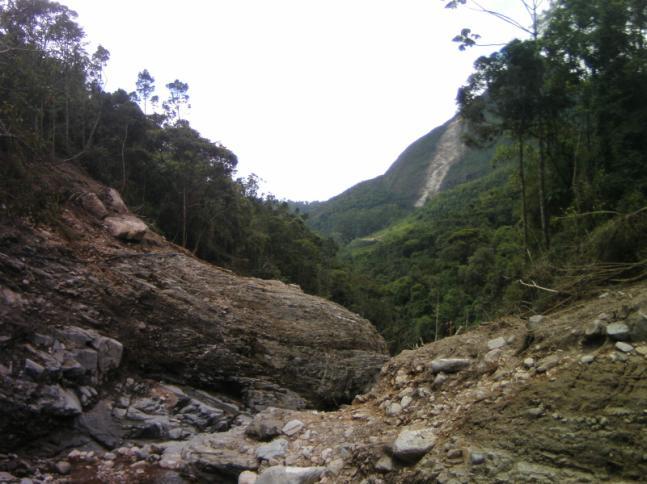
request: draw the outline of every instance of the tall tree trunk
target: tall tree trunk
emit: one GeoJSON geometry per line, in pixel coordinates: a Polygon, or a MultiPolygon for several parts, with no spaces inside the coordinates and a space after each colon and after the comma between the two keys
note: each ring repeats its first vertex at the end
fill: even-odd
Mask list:
{"type": "Polygon", "coordinates": [[[56,112],[54,107],[52,107],[51,112],[51,120],[50,124],[51,130],[50,147],[52,159],[55,155],[56,149],[56,112]]]}
{"type": "Polygon", "coordinates": [[[439,305],[440,295],[438,291],[437,293],[436,303],[435,312],[435,330],[434,341],[438,341],[439,323],[439,305]]]}
{"type": "Polygon", "coordinates": [[[186,192],[186,182],[183,183],[182,204],[182,246],[186,248],[187,244],[187,215],[186,192]]]}
{"type": "Polygon", "coordinates": [[[122,177],[121,192],[123,193],[126,187],[127,180],[126,175],[126,170],[125,149],[128,136],[128,130],[129,126],[126,122],[124,137],[122,141],[121,150],[122,172],[122,177]]]}
{"type": "Polygon", "coordinates": [[[543,132],[540,135],[539,146],[540,144],[540,153],[538,167],[539,191],[539,199],[540,217],[544,244],[546,249],[550,249],[550,243],[547,210],[545,200],[545,144],[543,132]]]}
{"type": "Polygon", "coordinates": [[[65,86],[65,144],[66,154],[70,154],[71,151],[70,146],[70,115],[69,102],[70,98],[69,87],[69,81],[66,73],[65,86]]]}
{"type": "Polygon", "coordinates": [[[524,240],[524,249],[527,256],[530,256],[528,240],[528,223],[526,197],[526,189],[524,165],[524,141],[522,137],[518,137],[519,155],[518,153],[519,160],[519,172],[521,187],[522,209],[522,217],[524,240]]]}

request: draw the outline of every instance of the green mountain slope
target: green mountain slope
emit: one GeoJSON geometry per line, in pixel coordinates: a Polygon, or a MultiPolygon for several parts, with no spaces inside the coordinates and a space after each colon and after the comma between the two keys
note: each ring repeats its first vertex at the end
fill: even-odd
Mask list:
{"type": "Polygon", "coordinates": [[[358,184],[326,202],[316,202],[309,204],[295,204],[299,209],[309,215],[308,225],[321,233],[332,237],[338,242],[343,244],[381,229],[412,212],[416,205],[422,205],[427,196],[483,175],[490,170],[491,150],[476,150],[465,147],[461,140],[462,126],[457,118],[453,118],[412,143],[398,158],[385,174],[358,184]]]}

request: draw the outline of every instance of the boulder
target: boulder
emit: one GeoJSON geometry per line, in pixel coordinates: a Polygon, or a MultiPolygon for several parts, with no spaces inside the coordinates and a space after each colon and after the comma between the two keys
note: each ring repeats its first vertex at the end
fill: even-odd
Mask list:
{"type": "Polygon", "coordinates": [[[109,188],[106,192],[105,196],[106,204],[111,210],[120,214],[124,214],[128,212],[128,209],[121,196],[118,191],[113,188],[109,188]]]}
{"type": "Polygon", "coordinates": [[[375,470],[385,473],[393,471],[394,467],[393,461],[391,457],[387,455],[383,455],[375,464],[375,470]]]}
{"type": "Polygon", "coordinates": [[[534,315],[529,318],[528,323],[528,328],[532,331],[533,331],[539,327],[543,321],[545,317],[542,315],[534,315]]]}
{"type": "Polygon", "coordinates": [[[433,373],[454,373],[459,371],[469,366],[472,360],[460,358],[442,358],[431,361],[431,368],[433,373]]]}
{"type": "Polygon", "coordinates": [[[401,461],[409,464],[417,462],[421,458],[435,445],[436,439],[435,430],[431,428],[416,430],[404,430],[399,434],[397,438],[390,447],[391,452],[394,457],[401,461]]]}
{"type": "Polygon", "coordinates": [[[267,469],[261,473],[256,481],[256,484],[309,484],[317,482],[323,476],[326,471],[326,467],[296,467],[274,466],[267,469]]]}
{"type": "Polygon", "coordinates": [[[123,352],[123,344],[116,340],[108,337],[100,337],[94,341],[94,345],[98,353],[98,364],[99,370],[103,373],[116,368],[120,365],[123,352]]]}
{"type": "Polygon", "coordinates": [[[281,438],[272,441],[266,444],[261,445],[256,449],[255,454],[258,460],[269,460],[277,458],[282,457],[286,454],[288,447],[288,440],[281,438]]]}
{"type": "Polygon", "coordinates": [[[91,373],[96,373],[98,366],[98,354],[95,350],[87,348],[89,349],[81,349],[73,351],[72,354],[75,361],[77,361],[84,370],[85,371],[91,373]]]}
{"type": "Polygon", "coordinates": [[[74,392],[59,385],[44,386],[41,392],[41,398],[38,402],[37,406],[44,412],[54,416],[65,417],[80,415],[82,412],[82,407],[78,398],[74,392]]]}
{"type": "Polygon", "coordinates": [[[633,351],[634,347],[630,344],[623,342],[620,341],[615,343],[615,348],[625,353],[629,353],[633,351]]]}
{"type": "Polygon", "coordinates": [[[500,348],[506,345],[506,339],[503,337],[497,337],[499,338],[492,339],[487,342],[487,346],[489,350],[495,350],[500,348]]]}
{"type": "Polygon", "coordinates": [[[607,335],[612,339],[618,341],[625,341],[629,339],[631,334],[630,329],[625,323],[621,322],[612,323],[606,326],[606,331],[607,335]]]}
{"type": "Polygon", "coordinates": [[[140,219],[133,215],[126,214],[124,215],[116,215],[105,218],[104,222],[110,234],[116,238],[127,241],[135,241],[137,242],[143,240],[147,230],[146,224],[140,219]]]}
{"type": "Polygon", "coordinates": [[[254,418],[245,431],[245,434],[257,440],[264,441],[268,441],[281,434],[283,426],[282,420],[272,415],[265,413],[259,413],[254,418]]]}
{"type": "Polygon", "coordinates": [[[25,362],[24,370],[26,375],[34,379],[39,379],[45,373],[45,368],[41,365],[28,358],[24,360],[25,362]]]}
{"type": "Polygon", "coordinates": [[[108,215],[108,211],[103,203],[95,193],[88,192],[81,196],[81,203],[85,210],[86,210],[97,218],[102,219],[108,215]]]}
{"type": "Polygon", "coordinates": [[[299,420],[295,419],[288,422],[282,429],[282,431],[285,435],[290,436],[294,435],[300,432],[303,427],[304,427],[304,423],[299,420]]]}
{"type": "Polygon", "coordinates": [[[238,477],[238,484],[254,484],[256,483],[258,478],[258,474],[255,472],[246,470],[241,473],[238,477]]]}
{"type": "Polygon", "coordinates": [[[560,355],[554,354],[546,357],[539,361],[537,365],[536,369],[538,373],[543,373],[555,367],[560,363],[561,359],[560,355]]]}

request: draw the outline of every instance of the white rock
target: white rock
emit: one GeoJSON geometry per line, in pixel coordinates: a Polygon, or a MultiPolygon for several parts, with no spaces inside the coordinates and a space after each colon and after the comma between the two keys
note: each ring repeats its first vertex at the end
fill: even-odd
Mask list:
{"type": "Polygon", "coordinates": [[[618,341],[623,341],[629,338],[630,334],[630,330],[626,323],[618,322],[607,325],[606,330],[607,335],[611,338],[618,341]]]}
{"type": "Polygon", "coordinates": [[[70,463],[66,461],[60,461],[55,464],[56,471],[62,475],[66,475],[70,473],[72,469],[72,467],[70,463]]]}
{"type": "Polygon", "coordinates": [[[484,361],[488,363],[497,363],[503,351],[499,348],[495,348],[490,351],[484,355],[484,361]]]}
{"type": "Polygon", "coordinates": [[[98,218],[102,219],[108,215],[108,212],[106,208],[103,203],[95,193],[89,192],[82,195],[81,199],[81,203],[84,208],[93,215],[98,218]]]}
{"type": "Polygon", "coordinates": [[[388,407],[385,413],[389,416],[396,416],[400,414],[402,410],[402,408],[400,404],[396,402],[392,402],[388,407]]]}
{"type": "Polygon", "coordinates": [[[526,368],[531,368],[535,366],[535,362],[534,358],[530,357],[528,358],[526,358],[523,363],[526,368]]]}
{"type": "Polygon", "coordinates": [[[375,465],[375,469],[380,472],[386,473],[391,471],[395,468],[394,467],[393,461],[391,457],[387,455],[384,455],[379,459],[375,465]]]}
{"type": "Polygon", "coordinates": [[[633,352],[634,348],[634,347],[630,344],[619,341],[620,342],[616,342],[615,347],[619,350],[625,353],[633,352]]]}
{"type": "Polygon", "coordinates": [[[326,471],[326,467],[295,467],[273,466],[263,471],[257,479],[255,484],[309,484],[317,482],[323,476],[326,471]]]}
{"type": "Polygon", "coordinates": [[[444,382],[448,379],[448,377],[445,373],[441,372],[436,375],[436,376],[432,384],[433,387],[436,388],[442,386],[444,382]]]}
{"type": "Polygon", "coordinates": [[[258,476],[259,475],[254,472],[250,471],[244,471],[239,475],[238,480],[238,484],[254,484],[257,482],[258,476]]]}
{"type": "Polygon", "coordinates": [[[321,454],[321,457],[324,462],[327,462],[332,458],[333,454],[333,449],[331,448],[327,448],[323,450],[321,454]]]}
{"type": "Polygon", "coordinates": [[[100,337],[94,342],[98,353],[98,364],[100,371],[104,373],[112,369],[119,367],[123,352],[123,344],[116,340],[108,337],[100,337]]]}
{"type": "Polygon", "coordinates": [[[457,372],[469,366],[472,360],[460,358],[442,358],[431,361],[431,366],[433,373],[445,372],[443,373],[452,373],[457,372]]]}
{"type": "Polygon", "coordinates": [[[544,316],[540,315],[534,315],[529,318],[528,323],[528,327],[532,330],[536,329],[542,322],[544,320],[544,316]]]}
{"type": "Polygon", "coordinates": [[[304,425],[302,421],[296,419],[288,422],[282,429],[282,431],[285,435],[292,436],[300,432],[304,425]]]}
{"type": "Polygon", "coordinates": [[[593,355],[585,355],[581,357],[580,362],[584,364],[588,364],[592,363],[595,359],[595,356],[593,355]]]}
{"type": "Polygon", "coordinates": [[[403,396],[400,403],[401,408],[404,409],[408,407],[411,403],[413,399],[408,395],[403,396]]]}
{"type": "Polygon", "coordinates": [[[327,468],[328,472],[332,474],[333,475],[338,475],[342,470],[345,464],[344,460],[340,458],[332,460],[328,465],[327,468]]]}
{"type": "Polygon", "coordinates": [[[118,213],[125,214],[128,210],[122,198],[118,192],[114,188],[110,188],[107,193],[107,201],[109,208],[118,213]]]}
{"type": "Polygon", "coordinates": [[[492,339],[488,341],[487,345],[489,350],[493,350],[498,349],[506,345],[506,341],[504,337],[497,337],[499,338],[492,339]]]}
{"type": "Polygon", "coordinates": [[[415,462],[428,452],[435,444],[436,438],[434,429],[428,428],[417,430],[402,430],[391,447],[393,455],[400,460],[407,462],[415,462]]]}
{"type": "Polygon", "coordinates": [[[256,449],[255,454],[258,460],[269,460],[280,457],[283,457],[287,451],[288,447],[288,440],[281,438],[272,441],[266,444],[261,445],[256,449]]]}
{"type": "Polygon", "coordinates": [[[144,237],[147,230],[146,224],[138,218],[132,215],[118,215],[105,218],[104,222],[109,232],[113,237],[124,240],[133,241],[141,241],[144,237]]]}

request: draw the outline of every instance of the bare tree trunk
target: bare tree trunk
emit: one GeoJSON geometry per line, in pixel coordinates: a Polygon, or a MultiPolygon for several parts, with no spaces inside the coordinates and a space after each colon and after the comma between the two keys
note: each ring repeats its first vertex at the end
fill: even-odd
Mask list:
{"type": "Polygon", "coordinates": [[[527,255],[529,256],[528,233],[526,194],[526,188],[524,166],[524,140],[520,136],[518,140],[519,150],[519,172],[521,187],[522,209],[522,218],[524,238],[524,248],[527,255]]]}
{"type": "Polygon", "coordinates": [[[435,314],[435,330],[434,341],[438,341],[439,323],[439,305],[440,295],[438,291],[437,293],[436,303],[435,314]]]}
{"type": "Polygon", "coordinates": [[[128,130],[129,126],[126,122],[124,137],[122,143],[121,150],[122,172],[122,177],[121,192],[123,193],[126,187],[127,180],[126,175],[125,148],[128,136],[128,130]]]}
{"type": "Polygon", "coordinates": [[[66,154],[70,155],[69,154],[71,150],[70,147],[70,115],[69,102],[70,98],[69,89],[69,81],[66,73],[65,86],[65,144],[66,154]]]}
{"type": "Polygon", "coordinates": [[[182,204],[182,246],[186,248],[187,242],[187,226],[186,228],[187,221],[187,217],[186,194],[186,181],[183,185],[183,191],[182,195],[183,199],[182,204]]]}
{"type": "Polygon", "coordinates": [[[540,153],[538,166],[539,188],[539,203],[541,224],[544,244],[546,249],[549,249],[550,244],[547,209],[545,202],[545,143],[542,132],[539,143],[540,145],[540,153]]]}

